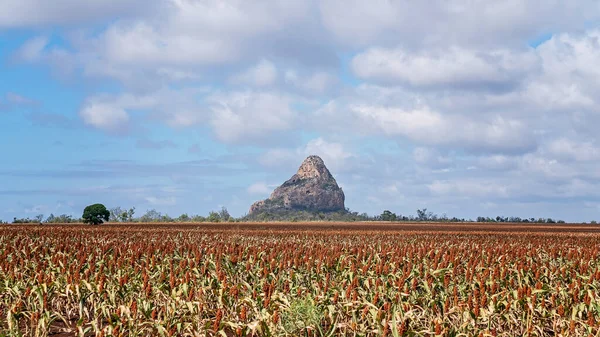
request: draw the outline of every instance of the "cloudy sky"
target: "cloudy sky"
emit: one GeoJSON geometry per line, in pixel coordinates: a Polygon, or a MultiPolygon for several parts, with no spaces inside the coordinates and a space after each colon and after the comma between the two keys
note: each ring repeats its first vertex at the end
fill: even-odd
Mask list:
{"type": "Polygon", "coordinates": [[[0,219],[66,213],[79,216],[87,203],[102,202],[108,206],[137,207],[138,214],[152,208],[175,217],[182,213],[202,214],[225,205],[234,216],[244,215],[253,201],[267,197],[272,189],[292,175],[306,155],[320,154],[346,193],[346,205],[353,210],[377,215],[386,208],[401,214],[414,214],[417,207],[461,217],[491,216],[552,217],[573,221],[600,220],[600,3],[595,0],[424,0],[319,0],[286,1],[200,0],[0,0],[0,143],[3,164],[0,168],[0,219]]]}

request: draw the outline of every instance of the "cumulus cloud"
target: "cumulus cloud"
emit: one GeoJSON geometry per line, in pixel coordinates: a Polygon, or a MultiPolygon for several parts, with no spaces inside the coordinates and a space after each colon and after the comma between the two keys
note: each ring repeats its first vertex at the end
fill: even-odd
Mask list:
{"type": "Polygon", "coordinates": [[[571,2],[558,1],[550,3],[542,0],[523,1],[519,0],[511,0],[500,3],[483,1],[465,3],[460,0],[439,0],[424,2],[405,0],[394,1],[378,0],[366,2],[358,0],[327,0],[319,3],[323,24],[339,41],[349,46],[362,47],[376,45],[396,45],[399,41],[405,45],[416,47],[423,46],[479,45],[486,46],[502,44],[511,46],[520,45],[549,32],[581,29],[585,28],[585,23],[596,20],[600,17],[600,6],[596,1],[590,0],[571,2]]]}
{"type": "MultiPolygon", "coordinates": [[[[330,102],[322,108],[316,111],[316,115],[329,120],[340,119],[349,114],[353,117],[350,127],[374,134],[382,134],[392,137],[404,137],[419,144],[460,149],[477,152],[518,153],[527,152],[536,148],[536,143],[525,124],[518,119],[504,117],[498,113],[487,116],[468,115],[446,111],[438,111],[427,105],[421,97],[411,97],[404,95],[402,102],[395,102],[396,98],[390,98],[386,89],[379,91],[375,89],[376,95],[368,98],[362,97],[364,88],[358,88],[359,92],[347,101],[330,102]]],[[[365,89],[371,93],[373,89],[365,89]]]]}
{"type": "Polygon", "coordinates": [[[129,122],[130,118],[128,113],[121,107],[95,100],[89,100],[80,111],[79,114],[82,119],[84,124],[104,131],[116,133],[125,132],[129,127],[129,122]]]}
{"type": "Polygon", "coordinates": [[[40,60],[44,55],[44,50],[48,43],[48,38],[44,36],[39,36],[28,40],[16,51],[15,56],[17,59],[26,62],[35,62],[40,60]]]}
{"type": "Polygon", "coordinates": [[[510,196],[510,187],[503,184],[493,183],[486,180],[464,179],[456,179],[452,181],[434,181],[427,186],[432,193],[438,195],[449,195],[472,198],[473,197],[483,197],[504,198],[510,196]]]}
{"type": "Polygon", "coordinates": [[[247,192],[250,194],[257,195],[267,195],[271,192],[273,188],[265,183],[266,182],[258,182],[251,185],[247,188],[247,192]]]}
{"type": "Polygon", "coordinates": [[[476,90],[485,88],[507,90],[523,79],[535,66],[536,58],[532,52],[516,52],[505,50],[487,51],[483,52],[455,47],[447,49],[412,52],[398,48],[392,49],[372,48],[354,57],[352,63],[353,71],[361,78],[382,83],[396,83],[405,84],[415,87],[438,87],[454,89],[467,89],[476,90]]]}
{"type": "Polygon", "coordinates": [[[297,151],[292,150],[283,148],[274,148],[268,150],[259,157],[258,161],[261,165],[265,167],[274,168],[284,166],[293,167],[292,163],[299,160],[300,158],[297,151]]]}
{"type": "Polygon", "coordinates": [[[147,196],[143,198],[151,205],[154,206],[171,206],[176,205],[177,201],[176,197],[173,196],[165,197],[147,196]]]}
{"type": "Polygon", "coordinates": [[[256,86],[268,86],[274,84],[277,79],[277,69],[273,63],[267,60],[261,60],[258,64],[240,73],[233,76],[230,81],[235,84],[246,84],[256,86]]]}
{"type": "Polygon", "coordinates": [[[600,150],[597,145],[590,141],[577,142],[563,137],[550,141],[547,146],[548,153],[564,160],[587,161],[592,161],[600,159],[600,150]]]}
{"type": "Polygon", "coordinates": [[[295,168],[307,157],[311,155],[317,155],[321,157],[329,168],[335,172],[343,172],[349,170],[351,161],[356,155],[346,149],[342,143],[328,141],[320,137],[309,140],[306,144],[293,149],[285,148],[277,148],[271,149],[262,154],[258,160],[260,164],[266,167],[279,168],[284,168],[288,170],[295,168]]]}
{"type": "Polygon", "coordinates": [[[88,98],[79,113],[85,124],[102,130],[123,132],[128,130],[130,111],[145,111],[147,119],[158,119],[173,127],[185,127],[194,125],[205,119],[205,114],[200,103],[201,97],[207,92],[202,88],[190,87],[179,90],[165,88],[145,94],[124,93],[120,95],[99,95],[88,98]]]}
{"type": "MultiPolygon", "coordinates": [[[[73,42],[79,50],[69,54],[77,61],[86,74],[123,79],[123,72],[148,75],[158,69],[163,76],[188,78],[198,76],[195,72],[198,68],[226,64],[242,60],[244,56],[257,55],[254,49],[253,41],[262,37],[264,42],[269,40],[265,36],[285,26],[303,18],[309,5],[302,2],[282,3],[269,1],[258,3],[252,3],[236,0],[225,3],[218,1],[163,0],[158,2],[161,8],[160,15],[150,15],[140,16],[130,20],[117,20],[98,34],[90,36],[81,36],[73,42]]],[[[258,81],[269,81],[269,74],[258,81]]],[[[258,72],[271,71],[263,66],[258,72]]]]}
{"type": "Polygon", "coordinates": [[[98,22],[116,15],[124,15],[143,12],[152,5],[140,0],[89,0],[84,2],[76,0],[59,0],[50,2],[42,0],[6,0],[2,2],[2,10],[0,13],[0,28],[20,28],[39,27],[54,24],[75,24],[88,23],[92,21],[98,22]]]}
{"type": "Polygon", "coordinates": [[[432,148],[420,147],[416,147],[413,151],[413,159],[417,164],[432,168],[441,169],[446,168],[452,165],[452,158],[447,155],[443,155],[436,149],[432,148]]]}
{"type": "Polygon", "coordinates": [[[289,95],[267,92],[245,91],[211,95],[207,100],[210,104],[211,114],[211,124],[218,139],[227,143],[238,143],[250,141],[261,141],[272,134],[292,129],[297,116],[291,105],[293,101],[289,95]]]}
{"type": "Polygon", "coordinates": [[[34,99],[18,94],[14,92],[8,92],[0,97],[0,112],[12,110],[16,108],[22,107],[31,108],[40,105],[40,102],[34,99]]]}
{"type": "Polygon", "coordinates": [[[538,107],[554,111],[559,110],[567,111],[571,109],[586,110],[595,109],[599,101],[597,94],[600,90],[600,71],[593,64],[600,61],[600,45],[598,41],[600,37],[600,30],[592,30],[582,34],[559,34],[538,46],[536,50],[541,60],[542,74],[530,82],[524,93],[528,100],[538,107]]]}
{"type": "Polygon", "coordinates": [[[290,69],[285,72],[284,78],[286,83],[291,85],[301,91],[313,94],[322,94],[334,91],[334,89],[339,85],[339,81],[333,74],[323,71],[319,71],[309,74],[299,74],[296,70],[290,69]]]}
{"type": "Polygon", "coordinates": [[[312,155],[318,155],[320,156],[334,167],[341,167],[349,158],[353,157],[353,154],[346,150],[342,144],[337,142],[329,142],[320,137],[318,137],[309,141],[306,145],[301,151],[307,156],[312,155]]]}

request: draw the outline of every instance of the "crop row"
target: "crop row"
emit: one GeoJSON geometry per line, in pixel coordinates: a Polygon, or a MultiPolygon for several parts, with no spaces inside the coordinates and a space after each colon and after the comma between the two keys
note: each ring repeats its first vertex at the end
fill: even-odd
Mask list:
{"type": "Polygon", "coordinates": [[[596,336],[600,334],[600,237],[596,235],[526,235],[450,233],[395,233],[291,232],[252,232],[184,230],[122,230],[36,227],[20,228],[0,227],[0,335],[46,336],[57,331],[84,336],[276,336],[280,335],[339,336],[528,336],[596,336]]]}

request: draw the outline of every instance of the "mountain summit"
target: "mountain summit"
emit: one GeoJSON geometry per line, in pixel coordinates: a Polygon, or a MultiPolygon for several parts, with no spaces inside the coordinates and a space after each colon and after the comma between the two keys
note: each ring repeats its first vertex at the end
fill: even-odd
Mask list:
{"type": "Polygon", "coordinates": [[[336,181],[319,156],[312,155],[306,158],[297,171],[291,178],[275,189],[268,199],[254,203],[250,208],[249,215],[266,212],[274,212],[296,210],[315,212],[324,212],[345,211],[344,203],[345,197],[342,189],[338,186],[336,181]]]}

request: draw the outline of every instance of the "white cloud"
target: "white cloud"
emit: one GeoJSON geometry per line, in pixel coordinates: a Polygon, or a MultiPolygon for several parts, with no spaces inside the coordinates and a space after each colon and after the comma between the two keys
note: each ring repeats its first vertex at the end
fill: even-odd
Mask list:
{"type": "Polygon", "coordinates": [[[110,132],[122,132],[127,130],[129,126],[129,115],[123,108],[95,100],[89,100],[80,111],[79,114],[85,124],[95,128],[110,132]]]}
{"type": "MultiPolygon", "coordinates": [[[[73,59],[86,75],[107,77],[134,82],[136,76],[148,77],[152,73],[171,79],[197,77],[197,72],[211,66],[232,64],[260,54],[255,46],[267,43],[273,43],[269,37],[282,28],[303,19],[310,4],[302,2],[284,3],[269,1],[259,3],[234,0],[227,2],[215,0],[198,1],[186,0],[160,0],[157,6],[160,10],[151,12],[128,20],[117,20],[98,34],[89,36],[79,34],[72,41],[75,51],[71,52],[61,49],[68,57],[73,59]]],[[[260,83],[269,82],[272,75],[267,68],[259,69],[259,78],[253,78],[260,83]]]]}
{"type": "Polygon", "coordinates": [[[236,57],[238,50],[236,46],[218,38],[209,36],[201,37],[196,37],[188,35],[179,35],[171,36],[156,30],[159,28],[144,22],[139,22],[132,24],[120,23],[110,27],[95,43],[95,48],[106,62],[122,65],[144,66],[149,67],[157,65],[167,65],[171,66],[201,64],[214,64],[229,61],[236,57]]]}
{"type": "Polygon", "coordinates": [[[141,95],[126,93],[119,95],[101,95],[89,97],[80,112],[80,115],[86,124],[107,131],[117,131],[122,132],[127,131],[130,117],[128,111],[142,111],[146,113],[146,117],[163,121],[173,127],[186,127],[194,125],[206,119],[205,108],[200,105],[200,99],[207,91],[203,88],[188,87],[184,89],[176,90],[165,88],[146,94],[141,95]]]}
{"type": "Polygon", "coordinates": [[[324,71],[317,71],[311,74],[301,75],[296,71],[292,69],[288,69],[285,73],[285,82],[292,85],[298,89],[305,92],[317,94],[323,94],[331,91],[331,89],[339,85],[339,81],[336,77],[329,73],[324,71]]]}
{"type": "Polygon", "coordinates": [[[564,160],[587,161],[600,160],[600,149],[590,141],[578,142],[563,137],[550,141],[547,147],[547,151],[552,155],[564,160]]]}
{"type": "Polygon", "coordinates": [[[303,152],[305,156],[314,155],[320,155],[324,161],[334,169],[342,171],[347,160],[353,157],[353,154],[345,150],[342,144],[337,142],[329,142],[320,137],[318,137],[309,141],[301,151],[303,152]]]}
{"type": "Polygon", "coordinates": [[[600,70],[593,66],[600,61],[600,30],[592,30],[581,34],[559,34],[537,47],[536,51],[541,60],[542,74],[529,83],[523,95],[529,101],[534,103],[537,107],[552,110],[561,110],[582,109],[586,110],[595,109],[600,101],[597,94],[600,90],[600,70]]]}
{"type": "Polygon", "coordinates": [[[15,54],[15,56],[18,60],[26,62],[36,62],[44,57],[44,50],[48,44],[48,38],[44,36],[39,36],[28,40],[19,48],[15,54]]]}
{"type": "Polygon", "coordinates": [[[267,195],[271,192],[273,188],[269,186],[264,182],[258,182],[251,185],[247,188],[247,192],[250,194],[267,195]]]}
{"type": "Polygon", "coordinates": [[[143,199],[151,205],[156,206],[170,206],[175,205],[177,204],[177,200],[176,198],[172,196],[168,197],[162,197],[148,196],[143,199]]]}
{"type": "Polygon", "coordinates": [[[12,92],[8,92],[6,95],[6,99],[9,103],[13,104],[22,105],[27,105],[36,104],[37,102],[24,96],[12,92]]]}
{"type": "Polygon", "coordinates": [[[293,100],[288,95],[266,92],[245,91],[225,94],[213,94],[206,100],[210,103],[211,115],[211,124],[218,139],[227,143],[237,143],[263,140],[275,133],[292,129],[297,116],[291,106],[293,100]]]}
{"type": "Polygon", "coordinates": [[[399,83],[417,87],[439,86],[452,89],[478,89],[482,87],[501,88],[514,85],[517,81],[522,81],[527,74],[533,70],[536,60],[532,52],[519,53],[506,50],[487,51],[483,52],[455,47],[445,49],[431,50],[415,53],[398,48],[392,49],[372,48],[354,57],[352,64],[353,71],[361,78],[384,83],[399,83]]]}
{"type": "Polygon", "coordinates": [[[496,171],[494,170],[508,171],[514,169],[518,166],[520,157],[510,156],[498,154],[488,155],[481,156],[477,159],[476,166],[478,168],[482,168],[487,170],[496,171]]]}
{"type": "Polygon", "coordinates": [[[2,3],[2,11],[0,11],[0,28],[21,28],[36,27],[57,24],[79,24],[84,23],[97,22],[115,15],[124,15],[136,12],[141,12],[153,5],[141,0],[88,0],[84,1],[72,0],[57,0],[53,1],[37,0],[4,0],[2,3]]]}
{"type": "Polygon", "coordinates": [[[414,161],[418,164],[427,166],[427,167],[440,169],[441,168],[446,168],[452,164],[452,159],[448,156],[443,155],[435,149],[422,147],[418,147],[413,150],[413,157],[414,161]]]}
{"type": "Polygon", "coordinates": [[[293,149],[279,148],[274,148],[267,151],[260,156],[258,160],[260,164],[266,167],[292,169],[297,168],[304,159],[311,155],[318,155],[323,159],[328,168],[335,172],[342,172],[350,170],[351,159],[357,156],[346,149],[342,143],[336,142],[331,142],[320,137],[309,140],[305,145],[293,149]]]}
{"type": "Polygon", "coordinates": [[[290,163],[295,163],[300,157],[297,152],[282,148],[274,148],[268,150],[258,158],[258,162],[263,166],[272,168],[284,166],[294,166],[290,163]]]}
{"type": "Polygon", "coordinates": [[[267,60],[262,59],[257,65],[250,68],[239,74],[234,75],[231,79],[231,82],[235,84],[246,84],[256,86],[267,86],[271,85],[275,83],[277,79],[277,69],[273,63],[267,60]]]}
{"type": "Polygon", "coordinates": [[[428,106],[417,107],[410,109],[385,107],[381,106],[355,105],[349,107],[350,111],[359,119],[359,123],[372,129],[376,132],[381,131],[390,136],[403,136],[421,144],[456,147],[476,151],[509,152],[521,152],[530,150],[535,147],[534,141],[530,136],[526,127],[518,120],[502,118],[499,114],[488,120],[476,120],[460,115],[443,114],[432,110],[428,106]]]}
{"type": "Polygon", "coordinates": [[[156,73],[160,76],[167,78],[172,81],[195,80],[199,79],[200,77],[199,75],[193,72],[189,71],[182,70],[174,68],[164,67],[157,69],[156,73]]]}
{"type": "Polygon", "coordinates": [[[479,1],[467,3],[461,0],[448,0],[420,1],[400,0],[396,1],[378,0],[366,2],[358,0],[327,0],[319,2],[323,24],[338,40],[347,45],[357,47],[377,45],[396,45],[400,42],[408,46],[446,46],[459,44],[488,46],[501,44],[506,45],[522,45],[548,32],[583,29],[586,23],[596,21],[600,16],[600,6],[596,1],[586,0],[573,2],[561,1],[549,2],[541,0],[511,0],[499,2],[479,1]]]}
{"type": "Polygon", "coordinates": [[[426,186],[435,195],[447,195],[472,198],[475,197],[482,197],[505,198],[510,196],[511,190],[511,186],[507,186],[503,184],[492,182],[486,180],[466,179],[458,179],[451,181],[440,181],[436,180],[426,186]]]}

